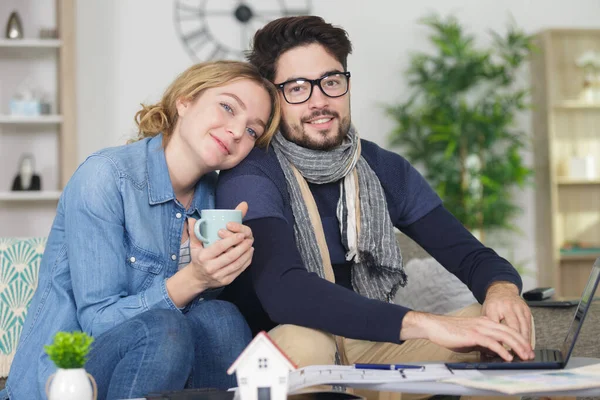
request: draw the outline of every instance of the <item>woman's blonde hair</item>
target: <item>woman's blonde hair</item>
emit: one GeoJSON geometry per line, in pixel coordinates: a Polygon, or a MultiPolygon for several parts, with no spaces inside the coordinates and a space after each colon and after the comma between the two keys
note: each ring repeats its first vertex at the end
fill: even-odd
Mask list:
{"type": "Polygon", "coordinates": [[[163,134],[163,147],[167,144],[172,134],[178,118],[176,103],[178,99],[185,99],[193,101],[207,89],[222,86],[241,79],[248,79],[258,84],[267,91],[271,100],[271,112],[264,133],[256,140],[256,145],[260,147],[267,147],[273,135],[277,131],[281,116],[281,107],[277,90],[273,84],[261,76],[256,68],[249,63],[237,61],[214,61],[196,64],[192,66],[178,76],[165,91],[161,101],[152,105],[141,104],[142,109],[137,112],[134,119],[138,127],[138,137],[132,141],[163,134]]]}

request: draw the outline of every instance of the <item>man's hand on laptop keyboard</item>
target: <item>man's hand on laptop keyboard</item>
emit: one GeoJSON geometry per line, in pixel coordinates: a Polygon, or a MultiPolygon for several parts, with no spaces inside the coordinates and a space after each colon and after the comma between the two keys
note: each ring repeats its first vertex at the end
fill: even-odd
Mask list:
{"type": "Polygon", "coordinates": [[[422,338],[427,339],[445,348],[458,352],[464,352],[488,350],[497,354],[505,360],[512,361],[513,357],[507,347],[513,351],[523,360],[533,359],[534,355],[530,343],[516,330],[506,325],[493,321],[487,317],[462,317],[430,314],[411,311],[404,316],[400,336],[401,340],[422,338]]]}
{"type": "Polygon", "coordinates": [[[508,282],[495,282],[487,289],[485,301],[482,306],[482,315],[486,316],[493,321],[503,323],[514,329],[522,335],[524,339],[531,343],[531,339],[532,321],[531,312],[527,304],[519,295],[519,290],[516,285],[508,282]]]}

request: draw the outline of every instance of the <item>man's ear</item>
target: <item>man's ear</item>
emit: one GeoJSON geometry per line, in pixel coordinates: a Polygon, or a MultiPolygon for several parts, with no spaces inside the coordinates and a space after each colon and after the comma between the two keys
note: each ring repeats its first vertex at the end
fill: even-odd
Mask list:
{"type": "Polygon", "coordinates": [[[188,99],[183,97],[182,98],[178,98],[176,101],[176,107],[178,112],[178,116],[181,117],[183,116],[189,107],[191,103],[192,102],[188,99]]]}

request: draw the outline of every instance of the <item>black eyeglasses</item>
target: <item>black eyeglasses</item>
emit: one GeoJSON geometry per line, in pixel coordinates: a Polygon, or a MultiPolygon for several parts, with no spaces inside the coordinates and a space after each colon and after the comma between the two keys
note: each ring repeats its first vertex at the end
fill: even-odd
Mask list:
{"type": "Polygon", "coordinates": [[[348,91],[349,85],[350,71],[340,72],[329,73],[317,79],[312,80],[304,78],[293,79],[276,85],[282,92],[286,101],[291,104],[299,104],[307,101],[311,96],[315,85],[318,85],[322,92],[327,96],[333,98],[344,96],[348,91]]]}

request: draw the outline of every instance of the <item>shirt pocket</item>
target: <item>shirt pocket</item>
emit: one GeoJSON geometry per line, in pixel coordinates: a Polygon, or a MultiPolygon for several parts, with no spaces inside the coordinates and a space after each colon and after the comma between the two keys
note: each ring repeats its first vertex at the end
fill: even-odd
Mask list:
{"type": "Polygon", "coordinates": [[[138,292],[146,289],[150,286],[157,276],[162,275],[164,266],[164,264],[160,256],[149,251],[141,248],[131,243],[127,248],[127,258],[126,262],[129,267],[129,274],[131,278],[131,288],[136,292],[138,292]]]}

